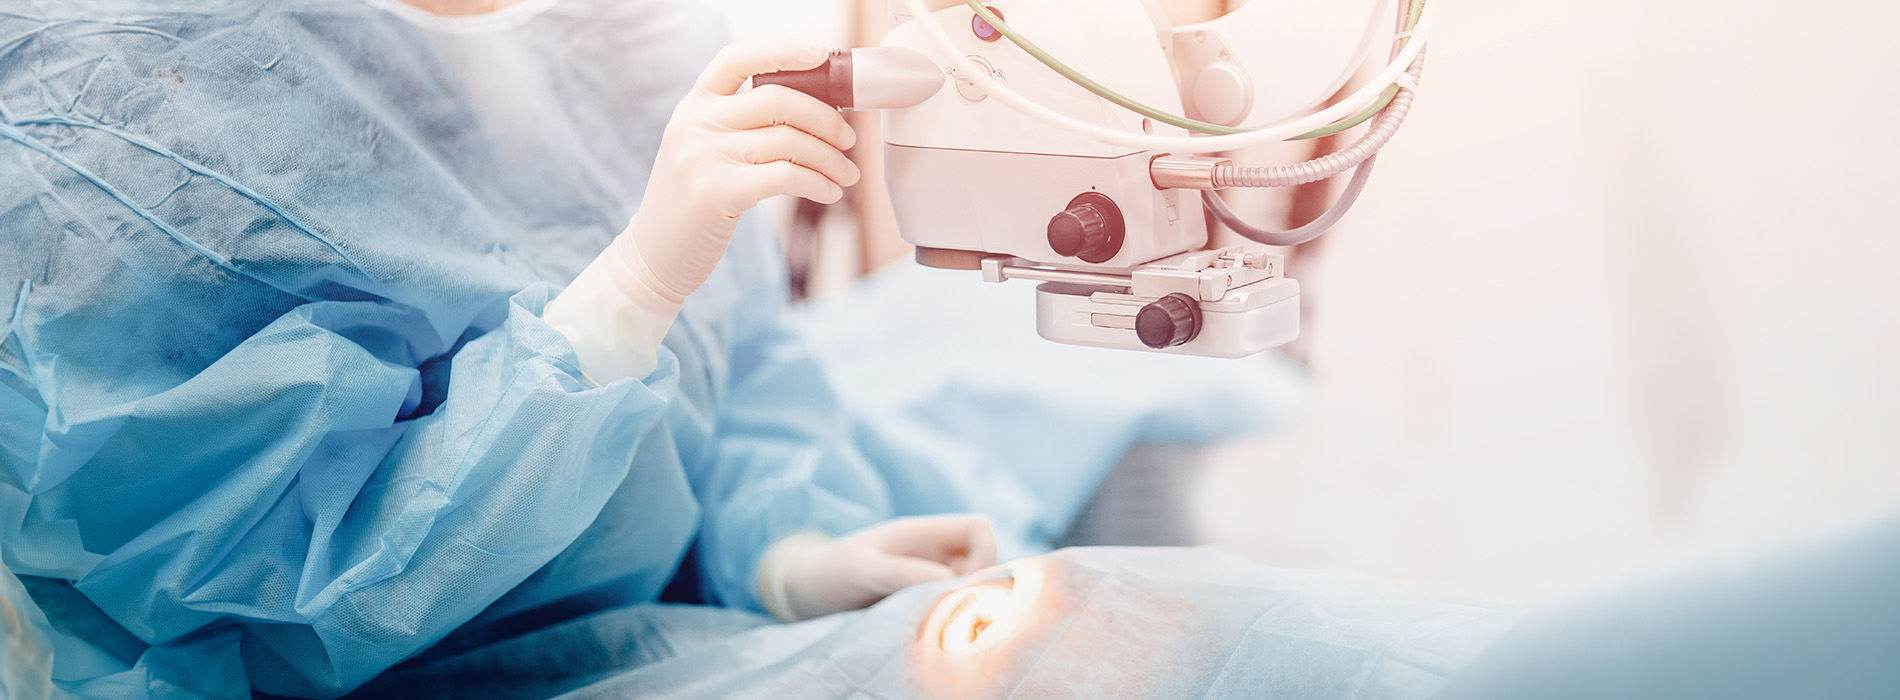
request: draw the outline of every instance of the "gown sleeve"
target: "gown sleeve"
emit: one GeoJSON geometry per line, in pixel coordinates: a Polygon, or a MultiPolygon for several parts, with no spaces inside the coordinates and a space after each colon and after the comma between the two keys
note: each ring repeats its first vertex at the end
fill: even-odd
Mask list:
{"type": "Polygon", "coordinates": [[[715,277],[687,302],[688,313],[682,319],[686,336],[728,334],[727,378],[712,425],[713,440],[702,458],[689,463],[687,472],[704,511],[695,550],[700,598],[733,607],[763,610],[753,586],[759,557],[769,545],[787,536],[812,530],[835,536],[895,516],[887,484],[861,446],[865,422],[836,394],[819,360],[785,319],[786,297],[785,273],[776,242],[754,217],[746,217],[715,277]],[[710,329],[693,312],[695,307],[730,306],[730,312],[714,315],[727,321],[724,328],[710,329]]]}
{"type": "MultiPolygon", "coordinates": [[[[329,219],[260,193],[216,167],[110,124],[15,115],[0,133],[0,228],[8,250],[0,264],[0,499],[0,554],[17,575],[77,591],[101,619],[71,624],[122,628],[131,637],[73,681],[112,696],[168,686],[207,696],[231,694],[339,695],[439,639],[548,562],[578,537],[627,476],[633,453],[660,422],[676,388],[677,359],[663,352],[652,375],[596,386],[584,380],[570,344],[539,316],[553,289],[512,275],[481,221],[428,198],[386,198],[415,206],[329,219]],[[196,670],[243,668],[236,679],[196,670]]],[[[652,517],[698,520],[683,478],[672,492],[645,494],[652,503],[677,505],[652,517]]],[[[670,570],[677,558],[669,553],[640,565],[670,570]]]]}

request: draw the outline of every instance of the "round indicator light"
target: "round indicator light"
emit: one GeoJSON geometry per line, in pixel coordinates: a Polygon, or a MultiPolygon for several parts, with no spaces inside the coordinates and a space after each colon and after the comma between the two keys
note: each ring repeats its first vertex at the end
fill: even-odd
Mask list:
{"type": "MultiPolygon", "coordinates": [[[[980,15],[972,15],[971,27],[975,36],[984,42],[994,42],[1002,37],[1001,33],[991,25],[980,15]]],[[[1000,19],[1004,19],[1002,13],[994,7],[985,6],[986,9],[993,13],[1000,19]]]]}

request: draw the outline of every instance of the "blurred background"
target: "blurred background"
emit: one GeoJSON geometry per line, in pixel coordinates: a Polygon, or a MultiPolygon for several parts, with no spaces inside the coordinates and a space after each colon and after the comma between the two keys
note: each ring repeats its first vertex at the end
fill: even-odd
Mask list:
{"type": "MultiPolygon", "coordinates": [[[[1755,540],[1900,503],[1900,214],[1895,210],[1897,137],[1888,125],[1900,99],[1889,85],[1900,2],[1839,0],[1799,4],[1706,0],[1528,3],[1511,0],[1435,0],[1442,3],[1418,104],[1345,224],[1315,244],[1286,253],[1305,290],[1305,336],[1284,352],[1309,366],[1314,383],[1298,417],[1266,435],[1199,450],[1148,449],[1131,456],[1182,493],[1169,539],[1210,543],[1271,564],[1338,569],[1409,581],[1438,593],[1513,601],[1546,595],[1689,551],[1755,540]]],[[[784,224],[796,293],[822,300],[884,265],[909,265],[910,248],[896,238],[879,182],[874,113],[855,116],[867,182],[835,207],[775,202],[771,213],[784,224]]],[[[841,46],[874,45],[887,23],[884,0],[723,0],[738,38],[806,38],[841,46]]],[[[1253,220],[1301,223],[1330,199],[1326,184],[1242,200],[1253,220]]],[[[1216,17],[1241,1],[1186,0],[1164,3],[1176,25],[1216,17]]],[[[1241,163],[1290,162],[1308,157],[1320,143],[1236,155],[1241,163]]],[[[1262,0],[1323,14],[1374,0],[1262,0]]]]}

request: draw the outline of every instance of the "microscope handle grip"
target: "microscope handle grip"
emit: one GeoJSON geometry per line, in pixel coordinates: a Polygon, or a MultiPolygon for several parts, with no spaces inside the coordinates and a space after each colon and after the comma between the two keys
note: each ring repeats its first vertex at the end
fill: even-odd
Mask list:
{"type": "Polygon", "coordinates": [[[782,71],[753,75],[752,80],[754,88],[766,85],[780,85],[809,95],[834,108],[853,108],[853,67],[852,52],[841,51],[833,53],[825,63],[813,69],[790,71],[782,71]]]}

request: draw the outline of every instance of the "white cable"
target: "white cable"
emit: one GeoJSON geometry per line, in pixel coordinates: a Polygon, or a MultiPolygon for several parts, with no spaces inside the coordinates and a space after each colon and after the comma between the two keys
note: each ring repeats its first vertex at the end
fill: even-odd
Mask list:
{"type": "Polygon", "coordinates": [[[1336,78],[1328,82],[1326,88],[1309,102],[1273,119],[1260,121],[1277,122],[1291,118],[1295,115],[1319,108],[1331,97],[1347,84],[1351,79],[1371,57],[1374,49],[1380,45],[1379,36],[1387,30],[1386,21],[1392,0],[1380,0],[1368,20],[1353,59],[1342,70],[1336,78]]]}
{"type": "Polygon", "coordinates": [[[1408,72],[1400,81],[1401,87],[1387,107],[1373,119],[1369,128],[1354,144],[1329,155],[1290,165],[1258,167],[1245,167],[1228,164],[1215,166],[1210,177],[1215,189],[1230,187],[1281,187],[1294,186],[1329,178],[1372,158],[1390,141],[1404,121],[1413,103],[1415,79],[1422,69],[1422,56],[1409,67],[1408,72]]]}
{"type": "Polygon", "coordinates": [[[911,21],[923,23],[922,32],[959,70],[959,78],[970,79],[991,96],[1027,115],[1061,128],[1083,133],[1110,144],[1145,150],[1184,153],[1207,153],[1240,149],[1288,139],[1338,121],[1376,103],[1386,88],[1396,83],[1425,46],[1437,2],[1428,3],[1414,29],[1417,38],[1406,46],[1383,71],[1359,90],[1336,104],[1295,121],[1247,133],[1199,137],[1167,137],[1115,130],[1062,114],[1026,98],[980,68],[956,47],[948,34],[931,19],[932,14],[922,0],[904,0],[913,15],[911,21]]]}

